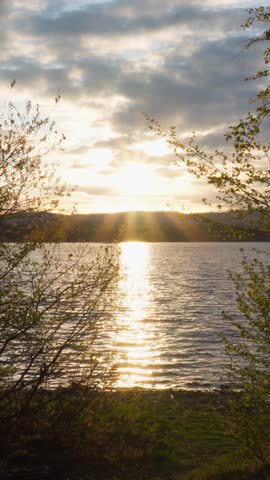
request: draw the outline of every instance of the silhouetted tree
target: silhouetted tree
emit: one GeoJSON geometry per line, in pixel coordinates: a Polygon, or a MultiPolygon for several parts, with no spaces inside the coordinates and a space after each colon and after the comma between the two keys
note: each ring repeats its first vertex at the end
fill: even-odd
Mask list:
{"type": "MultiPolygon", "coordinates": [[[[217,208],[227,210],[228,225],[224,226],[224,233],[231,236],[239,235],[233,226],[241,221],[244,235],[253,227],[270,235],[270,173],[269,156],[270,146],[268,133],[270,106],[270,87],[267,82],[252,102],[255,108],[236,124],[230,126],[225,136],[229,148],[210,151],[201,148],[197,142],[195,133],[187,143],[178,139],[175,127],[171,127],[168,131],[164,130],[156,120],[147,116],[149,127],[157,135],[163,137],[172,145],[178,163],[184,163],[189,171],[197,178],[207,179],[208,183],[214,186],[217,192],[217,208]]],[[[239,390],[237,394],[234,389],[231,399],[232,424],[233,430],[254,453],[259,458],[263,460],[269,456],[270,438],[269,404],[270,394],[270,273],[269,256],[265,253],[262,257],[258,251],[252,262],[244,256],[242,264],[242,272],[231,275],[235,288],[236,299],[240,315],[237,321],[231,319],[237,330],[240,341],[233,343],[227,339],[226,348],[229,359],[227,374],[228,381],[239,390]]],[[[261,7],[249,10],[249,16],[243,28],[250,28],[254,23],[265,26],[270,22],[270,7],[261,7]]],[[[264,68],[256,73],[251,79],[264,79],[266,83],[269,73],[268,66],[270,58],[270,49],[268,45],[264,51],[264,68]]],[[[270,29],[264,28],[262,32],[248,42],[247,49],[257,42],[268,42],[270,38],[270,29]]],[[[212,206],[205,198],[205,204],[212,206]]]]}
{"type": "MultiPolygon", "coordinates": [[[[108,247],[95,253],[88,246],[69,247],[59,244],[45,244],[43,234],[38,232],[33,222],[29,227],[28,243],[0,243],[0,419],[21,415],[30,408],[36,409],[46,405],[67,392],[72,385],[81,385],[84,399],[94,390],[102,389],[112,381],[112,369],[106,365],[106,352],[97,352],[96,340],[111,307],[114,288],[118,274],[118,260],[116,247],[108,247]]],[[[31,212],[49,212],[57,208],[62,197],[66,195],[65,189],[55,177],[53,168],[45,160],[45,154],[61,145],[64,136],[57,133],[53,122],[41,116],[39,109],[28,102],[24,113],[20,113],[12,103],[4,107],[1,113],[0,158],[0,224],[6,229],[10,221],[16,224],[21,215],[27,213],[31,223],[31,212]]],[[[78,408],[80,398],[78,394],[73,404],[78,408]]]]}

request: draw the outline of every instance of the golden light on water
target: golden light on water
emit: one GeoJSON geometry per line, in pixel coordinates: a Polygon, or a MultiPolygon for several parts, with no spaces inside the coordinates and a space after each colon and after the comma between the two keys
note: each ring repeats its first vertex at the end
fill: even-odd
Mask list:
{"type": "Polygon", "coordinates": [[[119,367],[119,378],[117,384],[119,386],[131,387],[139,383],[147,382],[146,376],[152,375],[150,366],[154,357],[157,353],[152,351],[153,339],[153,323],[146,321],[150,319],[151,311],[151,291],[148,277],[150,260],[150,255],[149,244],[141,242],[129,242],[121,244],[121,260],[122,278],[119,285],[119,289],[121,301],[120,307],[122,312],[118,319],[117,337],[116,341],[122,356],[119,367]]]}
{"type": "Polygon", "coordinates": [[[127,242],[121,244],[121,264],[124,276],[122,278],[120,287],[124,287],[127,295],[125,299],[126,305],[129,309],[131,317],[133,321],[140,321],[146,313],[148,296],[149,294],[149,283],[147,277],[147,272],[149,265],[149,247],[147,243],[141,242],[127,242]]]}

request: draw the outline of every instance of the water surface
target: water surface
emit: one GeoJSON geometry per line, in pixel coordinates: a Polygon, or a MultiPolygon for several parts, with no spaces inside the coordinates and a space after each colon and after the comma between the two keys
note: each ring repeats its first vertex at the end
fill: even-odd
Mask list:
{"type": "Polygon", "coordinates": [[[225,334],[229,339],[235,338],[236,333],[230,321],[224,319],[222,315],[223,309],[235,318],[238,314],[235,304],[233,286],[228,276],[228,270],[236,271],[241,269],[241,247],[249,257],[255,256],[254,247],[270,252],[270,244],[238,243],[125,243],[120,245],[122,277],[118,286],[117,307],[112,314],[113,319],[109,328],[109,334],[104,335],[103,341],[112,345],[116,352],[116,359],[119,366],[119,378],[116,386],[136,386],[152,388],[212,388],[220,385],[226,359],[222,338],[225,334]]]}

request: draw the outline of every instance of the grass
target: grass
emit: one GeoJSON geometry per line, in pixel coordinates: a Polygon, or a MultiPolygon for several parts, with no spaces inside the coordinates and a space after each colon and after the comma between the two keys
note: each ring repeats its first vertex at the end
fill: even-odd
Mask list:
{"type": "Polygon", "coordinates": [[[47,411],[34,416],[30,413],[20,421],[1,423],[0,428],[0,478],[54,479],[109,480],[185,480],[270,479],[267,466],[262,467],[251,457],[250,453],[240,449],[236,441],[228,432],[228,417],[226,405],[226,396],[219,393],[172,391],[153,391],[137,389],[128,389],[104,394],[100,397],[88,402],[84,409],[74,417],[71,407],[63,403],[61,412],[47,411]]]}

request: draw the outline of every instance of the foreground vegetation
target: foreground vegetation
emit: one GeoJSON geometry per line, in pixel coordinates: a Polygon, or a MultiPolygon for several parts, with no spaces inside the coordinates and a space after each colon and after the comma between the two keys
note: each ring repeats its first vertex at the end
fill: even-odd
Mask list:
{"type": "Polygon", "coordinates": [[[62,410],[56,403],[50,403],[48,409],[35,415],[33,409],[20,419],[2,422],[0,428],[0,452],[1,457],[0,478],[56,479],[145,479],[150,480],[167,479],[203,480],[226,479],[270,479],[270,469],[257,460],[248,452],[240,448],[229,432],[230,421],[227,406],[227,394],[220,392],[157,391],[134,389],[111,392],[89,398],[83,404],[79,402],[80,408],[76,413],[73,398],[80,397],[82,387],[73,386],[61,400],[62,410]],[[69,403],[70,396],[73,400],[69,403]]]}

